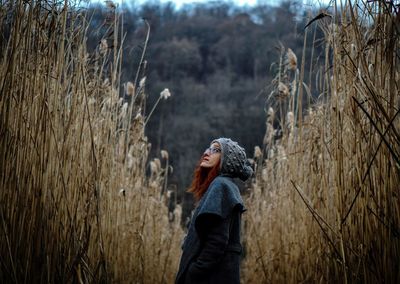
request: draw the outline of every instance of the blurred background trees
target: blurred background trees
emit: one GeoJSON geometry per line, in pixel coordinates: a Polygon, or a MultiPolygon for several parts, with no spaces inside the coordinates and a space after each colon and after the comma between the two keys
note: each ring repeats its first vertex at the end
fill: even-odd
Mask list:
{"type": "MultiPolygon", "coordinates": [[[[262,145],[265,131],[266,99],[271,91],[270,83],[275,75],[278,64],[274,64],[285,50],[281,46],[290,47],[299,58],[303,49],[304,29],[307,21],[306,16],[296,1],[283,1],[277,6],[260,5],[253,7],[241,7],[223,2],[214,2],[184,6],[176,10],[173,4],[148,4],[137,6],[122,7],[124,17],[125,51],[122,63],[122,74],[121,83],[133,81],[147,31],[143,19],[147,20],[151,27],[150,38],[146,52],[147,63],[144,74],[147,78],[147,102],[146,111],[150,110],[163,88],[169,88],[172,94],[169,100],[160,104],[146,127],[146,133],[152,145],[150,156],[160,156],[160,150],[165,149],[170,153],[170,160],[173,170],[168,180],[170,188],[178,190],[178,201],[186,200],[184,210],[188,211],[192,205],[189,197],[183,194],[190,182],[193,170],[204,149],[212,139],[222,136],[226,136],[238,141],[246,148],[248,156],[252,156],[255,145],[262,145]]],[[[99,40],[96,36],[96,31],[101,26],[100,19],[104,19],[104,6],[91,6],[89,11],[93,16],[89,41],[96,47],[99,40]]],[[[313,41],[309,39],[307,53],[311,53],[313,41]]],[[[322,36],[317,34],[317,39],[322,36]]]]}

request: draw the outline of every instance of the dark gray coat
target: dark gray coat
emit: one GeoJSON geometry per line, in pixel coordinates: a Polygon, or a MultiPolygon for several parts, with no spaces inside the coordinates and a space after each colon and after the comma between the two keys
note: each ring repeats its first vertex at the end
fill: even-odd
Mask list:
{"type": "Polygon", "coordinates": [[[198,206],[193,215],[186,238],[182,247],[183,251],[179,268],[176,279],[176,284],[215,283],[240,283],[239,265],[242,248],[240,242],[240,232],[241,214],[245,211],[239,189],[230,177],[220,175],[211,183],[207,191],[200,201],[198,206]]]}

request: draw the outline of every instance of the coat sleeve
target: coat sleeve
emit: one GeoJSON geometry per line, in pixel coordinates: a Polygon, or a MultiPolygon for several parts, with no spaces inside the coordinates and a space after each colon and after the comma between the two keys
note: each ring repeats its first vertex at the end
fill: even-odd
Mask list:
{"type": "Polygon", "coordinates": [[[228,244],[229,238],[230,223],[231,219],[230,217],[224,219],[214,214],[203,214],[198,221],[198,226],[202,232],[200,236],[202,240],[203,245],[199,255],[191,264],[188,269],[188,276],[193,279],[200,279],[208,276],[211,272],[221,261],[225,253],[228,244]]]}

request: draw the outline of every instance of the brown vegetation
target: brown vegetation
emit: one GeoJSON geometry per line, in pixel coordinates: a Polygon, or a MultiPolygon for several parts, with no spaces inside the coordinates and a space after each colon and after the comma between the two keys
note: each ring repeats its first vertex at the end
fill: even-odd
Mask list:
{"type": "MultiPolygon", "coordinates": [[[[246,254],[243,265],[243,283],[330,283],[398,283],[400,279],[400,208],[399,204],[400,164],[400,142],[399,138],[400,120],[398,116],[400,104],[399,67],[399,10],[389,3],[380,1],[367,4],[360,11],[347,3],[333,19],[325,18],[318,23],[325,35],[326,58],[332,58],[319,72],[319,79],[316,86],[321,94],[318,102],[302,119],[301,107],[303,86],[306,91],[312,86],[303,85],[301,71],[299,77],[290,73],[293,65],[285,70],[285,74],[277,76],[276,82],[278,95],[285,91],[277,106],[280,110],[287,109],[289,119],[282,121],[283,137],[274,143],[271,139],[273,110],[269,111],[266,136],[264,140],[266,152],[262,159],[257,148],[258,166],[255,182],[247,204],[249,210],[245,217],[245,240],[246,254]],[[287,86],[283,84],[289,84],[293,92],[289,95],[287,86]],[[280,78],[295,78],[285,82],[280,78]]],[[[289,49],[287,58],[292,56],[289,49]]]]}
{"type": "Polygon", "coordinates": [[[155,162],[150,178],[146,178],[145,169],[149,145],[144,134],[144,120],[140,109],[144,95],[144,81],[135,89],[132,83],[127,84],[127,93],[132,97],[129,104],[119,99],[119,65],[121,58],[120,22],[114,7],[109,7],[108,30],[112,36],[102,41],[94,54],[88,54],[86,48],[86,18],[67,2],[63,6],[44,1],[12,1],[9,6],[2,6],[1,20],[3,35],[9,33],[8,41],[2,43],[0,87],[0,205],[0,281],[4,283],[18,282],[41,283],[80,283],[109,282],[172,283],[178,263],[179,241],[182,237],[179,206],[175,210],[176,215],[168,214],[166,192],[161,194],[169,157],[163,153],[163,162],[155,162]]]}

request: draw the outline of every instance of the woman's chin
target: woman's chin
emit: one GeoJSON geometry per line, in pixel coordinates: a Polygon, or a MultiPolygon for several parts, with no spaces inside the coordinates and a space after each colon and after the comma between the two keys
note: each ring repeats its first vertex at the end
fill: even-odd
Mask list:
{"type": "Polygon", "coordinates": [[[205,168],[210,168],[211,166],[206,162],[202,162],[200,165],[200,167],[205,168]]]}

